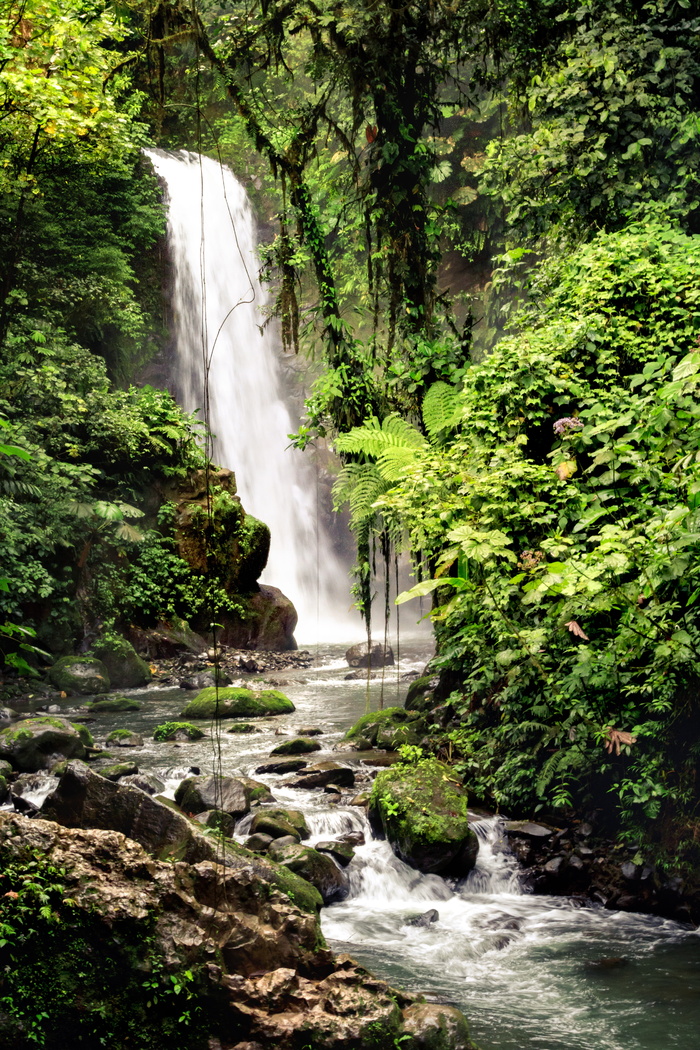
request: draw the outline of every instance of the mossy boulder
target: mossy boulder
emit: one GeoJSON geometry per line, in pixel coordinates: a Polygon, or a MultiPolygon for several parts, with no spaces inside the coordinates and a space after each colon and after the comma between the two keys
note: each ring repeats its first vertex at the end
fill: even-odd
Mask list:
{"type": "Polygon", "coordinates": [[[112,686],[119,688],[134,688],[145,685],[151,680],[152,674],[149,665],[139,656],[131,643],[120,635],[107,635],[96,642],[92,647],[92,652],[106,667],[112,686]]]}
{"type": "Polygon", "coordinates": [[[110,733],[106,738],[105,743],[108,748],[115,747],[142,747],[144,742],[141,736],[126,729],[117,729],[110,733]]]}
{"type": "Polygon", "coordinates": [[[416,679],[409,685],[404,706],[406,710],[424,712],[429,710],[434,706],[436,702],[433,695],[438,686],[439,678],[435,675],[425,675],[416,679]]]}
{"type": "Polygon", "coordinates": [[[123,762],[121,763],[114,763],[93,767],[95,772],[99,773],[99,775],[111,781],[116,782],[121,778],[138,774],[139,770],[138,766],[132,762],[123,762]]]}
{"type": "Polygon", "coordinates": [[[64,718],[55,716],[45,716],[25,720],[18,724],[0,731],[0,756],[8,761],[14,769],[24,772],[36,772],[43,769],[51,769],[59,759],[83,758],[86,753],[86,748],[92,746],[93,740],[86,727],[73,724],[64,718]]]}
{"type": "MultiPolygon", "coordinates": [[[[258,817],[266,817],[282,821],[291,826],[295,833],[295,836],[303,840],[308,838],[310,833],[303,812],[294,808],[280,807],[267,807],[263,810],[260,810],[253,822],[254,825],[258,817]]],[[[254,830],[258,830],[257,826],[254,830]]]]}
{"type": "Polygon", "coordinates": [[[107,697],[93,702],[88,705],[88,711],[92,713],[107,712],[127,712],[140,711],[141,705],[135,700],[121,696],[115,696],[113,697],[107,697]]]}
{"type": "Polygon", "coordinates": [[[397,1043],[404,1050],[475,1050],[474,1045],[471,1041],[467,1019],[457,1008],[445,1004],[429,1003],[414,1003],[403,1011],[402,1033],[397,1043]]]}
{"type": "Polygon", "coordinates": [[[86,695],[107,693],[111,687],[111,681],[105,664],[97,658],[89,656],[73,656],[69,655],[60,658],[48,671],[48,678],[51,684],[59,690],[68,694],[79,695],[86,695]]]}
{"type": "Polygon", "coordinates": [[[380,773],[375,780],[370,797],[370,815],[380,823],[395,853],[408,865],[422,872],[460,877],[467,874],[474,866],[478,850],[478,841],[468,822],[467,794],[450,767],[434,758],[421,760],[414,766],[399,765],[380,773]]]}
{"type": "Polygon", "coordinates": [[[407,710],[401,707],[392,707],[381,711],[371,712],[361,717],[346,733],[344,739],[353,742],[359,750],[368,750],[374,747],[394,752],[403,744],[417,745],[426,729],[425,723],[420,713],[407,710]]]}
{"type": "Polygon", "coordinates": [[[230,734],[249,734],[260,731],[256,727],[248,723],[235,723],[227,728],[226,732],[230,734]]]}
{"type": "Polygon", "coordinates": [[[330,857],[320,853],[314,849],[300,844],[290,844],[278,845],[273,841],[269,847],[269,855],[276,862],[286,867],[292,872],[308,882],[318,890],[325,904],[345,899],[349,889],[348,875],[341,871],[330,857]]]}
{"type": "Polygon", "coordinates": [[[257,693],[245,688],[206,688],[190,701],[180,714],[183,719],[207,720],[231,717],[261,717],[292,712],[296,709],[291,700],[277,690],[266,690],[257,693]]]}
{"type": "Polygon", "coordinates": [[[175,794],[175,800],[184,812],[194,814],[213,809],[220,810],[238,819],[248,813],[253,802],[260,801],[272,797],[267,786],[247,777],[199,776],[185,779],[178,787],[175,794]]]}
{"type": "Polygon", "coordinates": [[[316,741],[302,737],[298,737],[283,742],[273,749],[270,754],[273,755],[296,755],[309,753],[321,750],[321,745],[316,741]]]}
{"type": "Polygon", "coordinates": [[[198,740],[204,737],[204,732],[192,724],[185,722],[174,721],[158,725],[154,730],[153,735],[153,739],[158,742],[177,741],[181,742],[198,740]]]}
{"type": "Polygon", "coordinates": [[[301,841],[301,835],[295,828],[282,817],[273,816],[264,811],[256,814],[252,822],[250,831],[254,834],[259,833],[269,836],[272,839],[278,839],[286,836],[290,836],[297,842],[301,841]]]}

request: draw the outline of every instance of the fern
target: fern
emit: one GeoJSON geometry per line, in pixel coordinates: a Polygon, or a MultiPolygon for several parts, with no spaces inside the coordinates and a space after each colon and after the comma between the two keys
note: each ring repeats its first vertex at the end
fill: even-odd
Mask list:
{"type": "Polygon", "coordinates": [[[338,451],[365,455],[377,458],[391,449],[416,450],[427,448],[427,443],[415,427],[397,415],[389,415],[380,423],[374,416],[360,427],[356,427],[344,434],[338,435],[334,443],[338,451]]]}
{"type": "Polygon", "coordinates": [[[424,396],[422,408],[423,422],[428,434],[433,441],[439,438],[443,432],[453,429],[460,420],[461,412],[461,402],[458,390],[444,382],[440,381],[433,383],[424,396]]]}

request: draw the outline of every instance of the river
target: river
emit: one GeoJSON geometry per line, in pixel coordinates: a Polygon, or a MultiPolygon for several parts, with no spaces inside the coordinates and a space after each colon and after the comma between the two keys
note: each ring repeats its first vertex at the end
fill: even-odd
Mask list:
{"type": "MultiPolygon", "coordinates": [[[[364,831],[366,839],[348,868],[352,888],[346,901],[322,909],[322,926],[331,947],[348,952],[379,975],[400,986],[458,1005],[470,1019],[474,1041],[484,1050],[693,1050],[700,1041],[700,936],[674,922],[638,914],[608,911],[562,898],[524,894],[519,890],[514,861],[503,849],[496,818],[474,817],[481,844],[477,869],[461,884],[418,874],[395,858],[386,842],[374,838],[361,808],[333,805],[326,794],[285,787],[279,775],[256,776],[271,786],[277,802],[305,810],[314,840],[336,837],[351,829],[364,831]],[[440,919],[426,927],[407,926],[406,921],[434,907],[440,919]]],[[[313,725],[322,730],[323,751],[313,756],[359,766],[361,760],[352,753],[331,751],[347,728],[366,710],[367,690],[365,681],[347,681],[343,645],[315,647],[313,668],[279,672],[273,676],[297,706],[294,714],[257,720],[258,732],[248,735],[217,733],[197,742],[178,744],[154,743],[150,738],[154,725],[176,717],[191,694],[172,688],[129,692],[144,701],[140,713],[99,715],[90,727],[99,743],[111,729],[127,726],[142,734],[145,747],[122,752],[142,768],[164,776],[170,795],[188,767],[251,774],[284,734],[296,733],[298,726],[313,725]]],[[[401,667],[386,670],[383,686],[385,707],[402,701],[408,684],[400,674],[422,669],[429,654],[426,642],[402,643],[401,667]]],[[[370,709],[378,707],[381,680],[371,682],[370,709]]]]}

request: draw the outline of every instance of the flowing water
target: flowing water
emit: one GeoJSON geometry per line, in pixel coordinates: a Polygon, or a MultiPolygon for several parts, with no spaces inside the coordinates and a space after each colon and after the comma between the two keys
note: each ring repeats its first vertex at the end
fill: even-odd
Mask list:
{"type": "MultiPolygon", "coordinates": [[[[278,804],[304,809],[312,834],[311,843],[359,830],[367,837],[348,869],[351,886],[349,898],[322,910],[322,925],[330,945],[339,951],[346,951],[391,983],[459,1006],[469,1017],[475,1042],[484,1050],[691,1050],[700,1046],[700,936],[670,920],[582,906],[567,899],[521,893],[514,860],[504,849],[497,818],[473,817],[481,848],[476,869],[463,884],[419,874],[394,857],[386,842],[373,837],[362,808],[332,805],[327,794],[290,788],[276,775],[257,775],[271,787],[278,804]],[[438,912],[438,920],[421,928],[406,922],[432,909],[438,912]]],[[[111,729],[127,725],[144,735],[144,748],[119,752],[164,779],[171,795],[189,768],[251,774],[281,738],[307,724],[321,728],[323,751],[310,758],[330,758],[366,771],[362,755],[331,751],[344,732],[366,709],[366,683],[344,680],[348,671],[340,646],[319,646],[313,669],[277,672],[297,709],[293,714],[256,720],[257,733],[245,736],[222,733],[191,744],[156,744],[149,738],[156,723],[177,717],[190,695],[176,688],[130,692],[145,702],[139,714],[100,714],[90,727],[99,742],[111,729]]],[[[424,641],[405,645],[399,674],[421,669],[428,655],[424,641]]],[[[389,668],[383,684],[385,706],[403,701],[407,684],[389,668]]],[[[378,707],[381,680],[371,682],[370,709],[378,707]]],[[[244,838],[247,825],[244,820],[236,830],[244,838]]]]}
{"type": "Polygon", "coordinates": [[[269,560],[261,581],[279,587],[293,602],[299,615],[299,636],[317,635],[317,624],[323,623],[323,637],[328,638],[336,624],[341,637],[347,637],[350,600],[346,569],[335,553],[318,506],[319,479],[307,456],[290,447],[289,434],[297,428],[285,398],[280,367],[279,342],[275,323],[266,316],[267,295],[258,278],[257,238],[254,216],[244,189],[229,169],[208,158],[182,151],[175,154],[153,149],[146,152],[167,188],[169,248],[174,272],[172,293],[174,346],[171,374],[177,400],[187,411],[205,413],[204,375],[208,371],[209,422],[214,439],[213,459],[221,465],[234,470],[244,509],[270,526],[272,538],[269,560]]]}

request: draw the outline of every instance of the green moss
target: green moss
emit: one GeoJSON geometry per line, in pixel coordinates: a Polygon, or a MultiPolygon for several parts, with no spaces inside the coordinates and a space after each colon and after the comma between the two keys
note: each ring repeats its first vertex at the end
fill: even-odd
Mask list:
{"type": "Polygon", "coordinates": [[[365,747],[378,746],[388,750],[396,750],[403,744],[418,744],[418,733],[423,731],[424,727],[419,713],[405,710],[401,707],[392,707],[381,711],[371,712],[361,717],[346,733],[344,739],[354,741],[359,745],[365,747]]]}
{"type": "Polygon", "coordinates": [[[257,693],[245,688],[220,688],[210,687],[203,690],[186,705],[181,714],[181,718],[198,719],[208,719],[234,717],[261,717],[295,711],[294,704],[283,694],[273,689],[257,693]]]}
{"type": "MultiPolygon", "coordinates": [[[[270,861],[274,869],[273,880],[275,886],[303,911],[317,916],[323,904],[322,898],[318,890],[308,882],[283,866],[270,861]]],[[[326,946],[321,933],[319,935],[322,947],[326,946]]]]}
{"type": "Polygon", "coordinates": [[[64,692],[82,695],[108,692],[110,685],[109,675],[105,664],[96,658],[85,656],[66,656],[61,658],[49,669],[48,676],[49,681],[58,689],[64,692]]]}
{"type": "Polygon", "coordinates": [[[161,724],[154,729],[153,735],[153,739],[160,742],[171,740],[179,733],[186,733],[188,740],[197,740],[203,738],[204,734],[200,729],[186,722],[173,721],[161,724]]]}
{"type": "Polygon", "coordinates": [[[370,797],[370,808],[378,810],[381,816],[401,835],[431,843],[447,842],[456,837],[461,838],[468,823],[468,802],[467,795],[450,767],[431,756],[412,767],[399,765],[379,773],[374,782],[370,797]]]}
{"type": "Polygon", "coordinates": [[[299,737],[285,741],[276,747],[271,751],[271,755],[292,755],[309,753],[321,750],[321,746],[317,741],[306,738],[299,737]]]}
{"type": "Polygon", "coordinates": [[[92,713],[101,712],[113,712],[138,711],[141,709],[141,705],[133,699],[119,696],[107,697],[91,703],[87,705],[87,709],[92,713]]]}
{"type": "Polygon", "coordinates": [[[227,728],[225,732],[233,734],[249,734],[257,731],[255,727],[248,723],[235,723],[227,728]]]}

